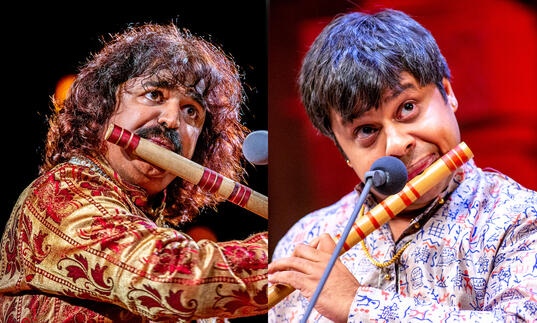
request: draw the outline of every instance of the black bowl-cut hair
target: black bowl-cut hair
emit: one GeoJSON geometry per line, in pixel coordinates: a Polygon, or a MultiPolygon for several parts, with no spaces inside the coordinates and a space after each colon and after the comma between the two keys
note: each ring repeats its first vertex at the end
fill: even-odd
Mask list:
{"type": "Polygon", "coordinates": [[[450,72],[447,64],[430,32],[403,12],[389,9],[372,14],[350,13],[336,17],[318,36],[304,58],[299,77],[299,86],[304,106],[313,125],[323,134],[336,141],[331,128],[330,108],[341,114],[344,121],[349,122],[372,108],[378,108],[381,99],[386,90],[397,91],[400,86],[400,76],[402,72],[409,72],[422,86],[435,83],[446,101],[446,93],[442,83],[443,78],[450,79],[450,72]]]}

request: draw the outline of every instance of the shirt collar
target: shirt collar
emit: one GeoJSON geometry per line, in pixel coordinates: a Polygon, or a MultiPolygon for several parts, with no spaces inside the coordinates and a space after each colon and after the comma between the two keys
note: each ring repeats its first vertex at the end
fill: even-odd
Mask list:
{"type": "Polygon", "coordinates": [[[145,212],[148,207],[148,195],[146,191],[139,186],[128,183],[122,179],[120,175],[113,169],[105,158],[100,154],[93,156],[88,156],[88,155],[72,157],[69,162],[78,165],[85,166],[98,173],[115,183],[136,206],[142,208],[145,212]]]}

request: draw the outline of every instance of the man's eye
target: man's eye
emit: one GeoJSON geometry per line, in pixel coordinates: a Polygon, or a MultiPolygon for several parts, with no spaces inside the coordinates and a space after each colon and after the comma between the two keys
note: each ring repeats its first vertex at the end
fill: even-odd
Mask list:
{"type": "Polygon", "coordinates": [[[364,126],[357,127],[354,132],[355,136],[359,139],[365,139],[369,138],[377,133],[378,129],[372,126],[368,125],[364,125],[364,126]]]}
{"type": "Polygon", "coordinates": [[[406,102],[408,103],[404,103],[400,109],[398,117],[398,119],[406,119],[413,116],[416,112],[417,114],[417,108],[415,104],[410,102],[406,102]]]}
{"type": "Polygon", "coordinates": [[[157,90],[152,90],[154,91],[147,92],[144,96],[148,99],[152,101],[159,102],[163,100],[163,94],[162,92],[157,90]]]}
{"type": "Polygon", "coordinates": [[[183,110],[186,114],[188,116],[191,118],[196,118],[198,114],[198,110],[192,105],[186,105],[185,107],[184,105],[184,110],[183,110]]]}

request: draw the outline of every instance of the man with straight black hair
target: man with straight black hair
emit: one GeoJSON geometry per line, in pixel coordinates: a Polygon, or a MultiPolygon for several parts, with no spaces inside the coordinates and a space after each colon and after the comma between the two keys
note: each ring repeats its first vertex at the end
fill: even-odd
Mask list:
{"type": "MultiPolygon", "coordinates": [[[[502,174],[483,171],[471,160],[415,201],[400,214],[372,233],[338,260],[317,302],[311,317],[314,322],[334,321],[341,322],[390,321],[419,319],[433,322],[454,321],[535,320],[537,310],[537,193],[523,187],[502,174]]],[[[399,158],[407,167],[409,181],[461,142],[459,127],[455,115],[459,105],[450,83],[450,70],[432,35],[418,23],[400,11],[384,10],[374,14],[352,13],[337,17],[318,36],[304,59],[299,79],[303,103],[314,126],[322,133],[332,139],[363,184],[365,173],[377,158],[388,156],[399,158]]],[[[332,237],[342,232],[363,188],[362,184],[333,205],[309,214],[294,225],[279,243],[269,266],[269,283],[288,284],[297,290],[268,313],[271,322],[294,322],[301,319],[335,246],[332,237]]],[[[366,212],[387,197],[372,189],[365,202],[366,212]]]]}

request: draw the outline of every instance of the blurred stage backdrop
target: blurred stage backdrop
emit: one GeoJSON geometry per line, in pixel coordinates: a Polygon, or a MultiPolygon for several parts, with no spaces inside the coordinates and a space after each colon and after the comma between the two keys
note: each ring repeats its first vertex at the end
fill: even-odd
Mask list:
{"type": "Polygon", "coordinates": [[[526,187],[537,190],[537,7],[536,1],[498,0],[451,1],[410,0],[400,1],[272,0],[270,4],[269,29],[269,77],[270,171],[269,182],[270,216],[269,224],[271,253],[277,242],[295,222],[309,212],[331,204],[353,189],[358,180],[353,171],[349,168],[332,142],[313,129],[299,99],[296,81],[302,59],[312,42],[322,29],[337,14],[362,10],[369,11],[381,8],[392,8],[404,11],[431,31],[448,63],[452,73],[452,85],[460,106],[456,114],[460,125],[462,138],[474,152],[477,165],[483,168],[490,167],[510,176],[526,187]]]}
{"type": "MultiPolygon", "coordinates": [[[[80,4],[63,7],[48,6],[44,9],[15,5],[3,19],[3,30],[4,80],[3,108],[8,114],[4,122],[7,127],[4,133],[7,145],[3,154],[5,197],[2,204],[1,228],[3,228],[19,195],[38,175],[47,127],[46,118],[52,114],[53,106],[50,99],[63,79],[69,84],[70,77],[89,56],[102,48],[102,39],[110,39],[109,35],[123,31],[126,27],[149,22],[167,24],[173,22],[180,27],[190,29],[192,33],[213,41],[232,57],[242,70],[247,100],[243,118],[247,127],[252,130],[267,129],[267,70],[266,25],[267,9],[264,1],[245,1],[227,3],[216,1],[205,2],[175,1],[172,5],[156,4],[140,6],[131,2],[121,8],[117,7],[80,4]]],[[[205,237],[220,241],[245,238],[253,233],[267,230],[268,221],[229,202],[224,202],[217,212],[206,212],[185,228],[195,238],[205,237]]],[[[267,166],[255,166],[248,165],[247,185],[263,194],[267,195],[267,166]]],[[[266,316],[234,320],[251,322],[257,319],[261,322],[266,321],[266,316]]]]}

